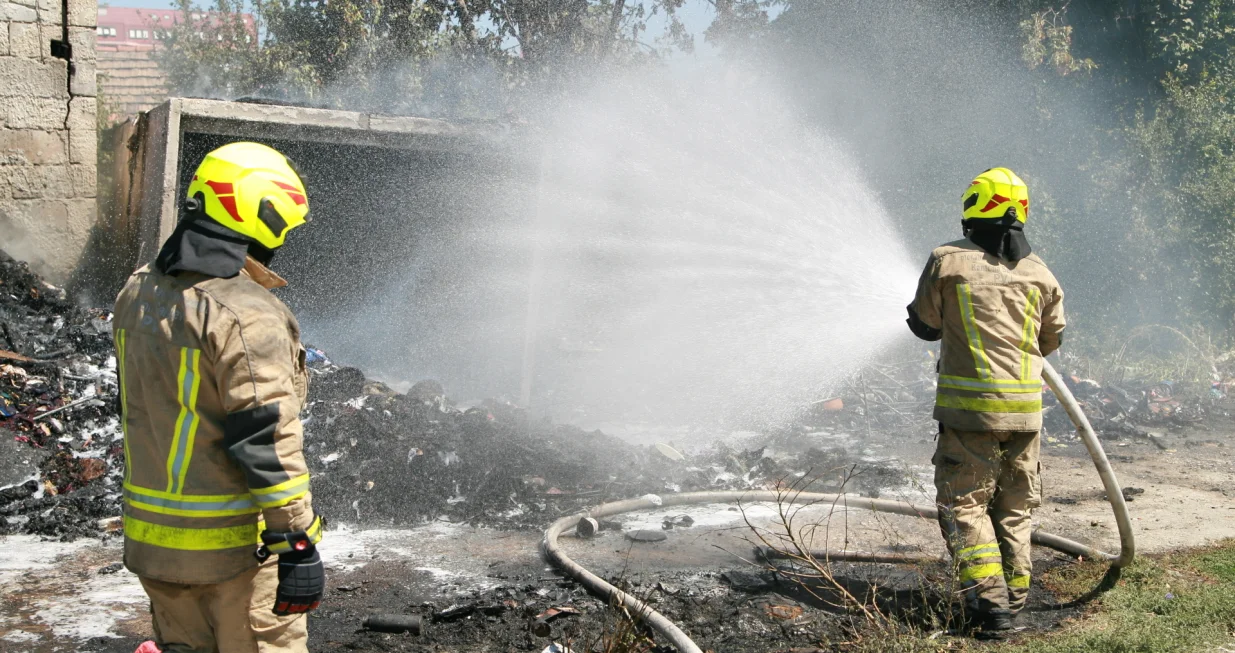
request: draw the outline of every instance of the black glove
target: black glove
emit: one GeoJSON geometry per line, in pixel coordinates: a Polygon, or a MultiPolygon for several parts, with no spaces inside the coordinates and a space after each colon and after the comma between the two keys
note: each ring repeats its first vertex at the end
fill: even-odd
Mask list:
{"type": "Polygon", "coordinates": [[[278,554],[278,573],[279,583],[273,612],[279,615],[300,614],[309,612],[317,608],[324,593],[325,585],[324,566],[314,544],[321,540],[322,523],[320,517],[315,517],[313,524],[305,531],[282,533],[263,532],[261,536],[263,543],[257,554],[258,559],[263,561],[272,554],[278,554]]]}
{"type": "Polygon", "coordinates": [[[273,610],[275,614],[282,615],[306,613],[317,608],[323,596],[325,587],[325,577],[323,564],[319,554],[314,546],[310,545],[304,550],[297,550],[279,555],[278,568],[279,581],[276,602],[273,610]]]}
{"type": "Polygon", "coordinates": [[[942,337],[942,330],[931,327],[923,322],[916,312],[912,305],[906,306],[909,317],[906,322],[913,334],[921,340],[930,341],[939,341],[942,337]]]}

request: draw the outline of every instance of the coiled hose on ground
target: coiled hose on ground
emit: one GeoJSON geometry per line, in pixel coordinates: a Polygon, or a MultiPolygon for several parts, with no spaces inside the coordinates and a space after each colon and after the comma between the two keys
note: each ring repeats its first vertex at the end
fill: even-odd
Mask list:
{"type": "MultiPolygon", "coordinates": [[[[549,526],[542,542],[542,553],[548,561],[595,594],[612,602],[619,602],[643,619],[645,623],[683,653],[702,653],[701,649],[673,622],[637,598],[615,587],[570,559],[560,548],[557,538],[585,517],[600,518],[623,513],[683,505],[735,502],[774,502],[787,500],[785,494],[773,491],[711,491],[664,495],[659,503],[643,498],[607,503],[584,512],[559,519],[549,526]]],[[[1117,555],[1108,554],[1067,538],[1039,531],[1033,531],[1032,542],[1078,557],[1106,558],[1114,569],[1126,567],[1134,559],[1135,547],[1130,518],[1120,486],[1092,427],[1072,394],[1054,368],[1044,360],[1043,378],[1053,391],[1076,427],[1094,462],[1114,511],[1121,542],[1121,552],[1117,555]]],[[[935,506],[922,506],[900,501],[820,493],[793,494],[793,501],[831,503],[846,507],[935,519],[938,513],[935,506]]],[[[828,559],[838,561],[877,562],[917,562],[924,558],[920,555],[875,554],[862,552],[827,552],[828,559]]]]}

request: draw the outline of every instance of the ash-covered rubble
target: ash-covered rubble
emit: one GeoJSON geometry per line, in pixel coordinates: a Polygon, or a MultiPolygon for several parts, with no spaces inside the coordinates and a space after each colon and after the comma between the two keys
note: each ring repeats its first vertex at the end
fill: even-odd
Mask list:
{"type": "MultiPolygon", "coordinates": [[[[769,488],[792,476],[836,469],[861,459],[840,446],[823,449],[777,447],[778,455],[765,455],[764,443],[799,439],[791,432],[756,435],[748,446],[717,445],[685,456],[668,446],[636,446],[601,432],[529,418],[525,410],[503,400],[486,400],[468,408],[451,402],[439,384],[424,380],[403,394],[367,377],[358,369],[333,365],[321,351],[311,350],[309,361],[312,376],[309,400],[304,416],[306,455],[311,469],[315,508],[329,519],[374,526],[415,524],[437,518],[505,528],[540,528],[561,515],[610,500],[695,490],[769,488]]],[[[118,530],[124,460],[110,311],[79,306],[63,290],[45,283],[25,265],[0,252],[0,534],[29,533],[64,539],[118,530]]],[[[899,473],[886,468],[845,488],[873,495],[899,473]]],[[[825,481],[815,487],[837,489],[825,481]]]]}
{"type": "Polygon", "coordinates": [[[123,448],[116,404],[117,384],[109,311],[82,308],[71,302],[64,290],[45,283],[26,266],[0,251],[0,534],[23,532],[68,539],[100,533],[100,520],[119,514],[119,483],[123,466],[123,448]]]}
{"type": "MultiPolygon", "coordinates": [[[[806,448],[770,457],[763,446],[740,448],[718,444],[688,457],[668,445],[637,446],[603,433],[531,418],[524,410],[508,402],[490,399],[466,408],[453,404],[436,382],[422,380],[402,395],[380,382],[367,380],[358,369],[333,366],[321,352],[310,350],[312,378],[305,427],[306,454],[313,477],[314,507],[330,517],[367,526],[406,525],[439,518],[504,528],[540,528],[560,516],[603,502],[646,495],[705,490],[764,489],[809,472],[819,475],[818,490],[840,490],[838,469],[850,467],[859,459],[839,445],[830,449],[806,448]]],[[[866,472],[845,489],[877,496],[879,488],[901,482],[904,474],[890,467],[861,463],[866,472]]],[[[757,436],[756,442],[794,440],[792,433],[757,436]]]]}
{"type": "Polygon", "coordinates": [[[508,403],[490,400],[465,410],[453,405],[436,382],[420,382],[403,395],[378,382],[369,381],[355,368],[338,368],[324,361],[311,364],[310,400],[305,421],[305,439],[316,510],[335,519],[367,525],[413,524],[440,517],[486,525],[543,527],[547,516],[558,514],[557,507],[576,499],[664,491],[666,474],[631,474],[631,470],[663,469],[644,452],[599,432],[529,420],[525,412],[508,403]]]}

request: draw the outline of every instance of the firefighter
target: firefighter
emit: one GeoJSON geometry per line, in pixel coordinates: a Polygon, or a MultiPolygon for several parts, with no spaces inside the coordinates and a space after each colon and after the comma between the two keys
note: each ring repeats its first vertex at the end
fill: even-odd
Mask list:
{"type": "Polygon", "coordinates": [[[980,634],[995,637],[1012,629],[1012,618],[1025,606],[1030,586],[1031,511],[1041,503],[1040,444],[1043,357],[1059,348],[1064,327],[1063,290],[1044,262],[1032,252],[1023,230],[1030,206],[1027,185],[1007,168],[994,168],[977,175],[962,196],[964,238],[932,251],[909,309],[908,326],[919,339],[941,342],[934,418],[939,422],[938,446],[933,458],[940,526],[957,570],[957,579],[965,597],[966,616],[980,634]]]}
{"type": "Polygon", "coordinates": [[[113,321],[124,435],[124,564],[137,575],[150,599],[155,641],[143,643],[138,652],[306,652],[306,612],[316,608],[324,589],[324,569],[317,548],[323,525],[312,509],[299,414],[306,398],[308,377],[296,318],[270,291],[287,283],[266,266],[291,230],[306,222],[309,208],[304,184],[289,160],[267,145],[232,142],[207,154],[190,181],[179,221],[154,262],[133,273],[117,298],[113,321]]]}

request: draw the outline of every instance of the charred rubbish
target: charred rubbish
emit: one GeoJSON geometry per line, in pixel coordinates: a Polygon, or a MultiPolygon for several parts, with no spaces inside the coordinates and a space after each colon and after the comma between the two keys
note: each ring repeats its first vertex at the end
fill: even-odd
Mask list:
{"type": "MultiPolygon", "coordinates": [[[[436,518],[509,529],[537,529],[564,513],[618,498],[695,490],[765,488],[790,475],[831,468],[854,460],[846,451],[809,449],[768,456],[765,447],[715,444],[690,456],[667,444],[636,446],[601,432],[529,418],[525,410],[507,401],[492,398],[470,405],[455,404],[436,381],[420,381],[403,394],[353,368],[334,364],[325,353],[310,347],[307,360],[312,374],[309,399],[304,415],[306,449],[317,509],[330,520],[367,526],[412,525],[436,518]]],[[[0,534],[22,532],[64,538],[116,532],[124,464],[117,371],[108,310],[83,308],[69,299],[65,290],[44,283],[23,263],[0,257],[0,489],[0,534]]],[[[870,472],[851,487],[868,495],[903,478],[891,467],[868,465],[870,472]]],[[[601,522],[598,529],[621,529],[620,524],[601,522]]],[[[687,521],[677,517],[670,526],[687,528],[687,521]]]]}
{"type": "Polygon", "coordinates": [[[120,480],[123,473],[123,451],[117,406],[118,388],[108,311],[82,308],[70,300],[64,290],[43,282],[25,265],[0,251],[0,467],[0,535],[21,532],[66,539],[99,533],[98,520],[119,514],[120,480]]]}
{"type": "MultiPolygon", "coordinates": [[[[760,447],[738,450],[720,443],[691,456],[666,457],[663,446],[637,446],[603,433],[530,418],[524,409],[504,400],[488,399],[466,408],[453,402],[434,381],[421,381],[402,394],[383,383],[366,379],[358,369],[334,365],[322,351],[310,350],[311,383],[304,431],[316,508],[333,519],[369,527],[413,525],[436,519],[509,529],[539,529],[562,514],[615,499],[667,492],[768,487],[791,475],[831,469],[853,459],[844,452],[810,449],[773,459],[760,447]]],[[[871,463],[867,474],[853,485],[854,490],[869,493],[903,481],[903,472],[871,463]]],[[[688,516],[673,516],[666,528],[688,528],[693,522],[688,516]]],[[[619,526],[596,523],[596,530],[619,526]]]]}

